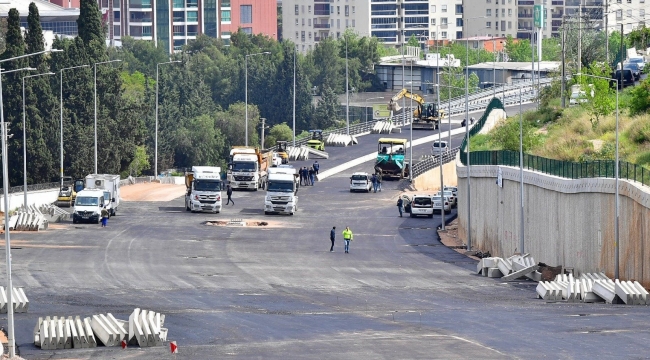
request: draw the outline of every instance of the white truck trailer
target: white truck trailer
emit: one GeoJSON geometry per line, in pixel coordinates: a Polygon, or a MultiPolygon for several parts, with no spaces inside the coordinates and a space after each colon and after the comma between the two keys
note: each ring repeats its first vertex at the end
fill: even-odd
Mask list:
{"type": "Polygon", "coordinates": [[[91,174],[86,176],[85,181],[85,189],[91,189],[102,190],[104,193],[104,204],[109,212],[109,216],[115,216],[120,202],[120,175],[102,174],[91,174]]]}
{"type": "Polygon", "coordinates": [[[222,188],[221,171],[221,167],[203,166],[193,166],[191,172],[186,172],[185,177],[186,190],[185,201],[186,211],[199,212],[210,212],[219,213],[222,208],[222,203],[221,192],[222,188]]]}
{"type": "Polygon", "coordinates": [[[264,209],[265,214],[277,213],[293,215],[298,209],[297,205],[298,201],[297,193],[299,184],[298,172],[295,168],[289,167],[278,167],[269,169],[264,209]]]}

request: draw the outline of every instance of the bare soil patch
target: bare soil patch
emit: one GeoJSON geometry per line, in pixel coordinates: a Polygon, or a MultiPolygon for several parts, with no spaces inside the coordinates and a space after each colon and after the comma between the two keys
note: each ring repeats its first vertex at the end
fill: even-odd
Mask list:
{"type": "MultiPolygon", "coordinates": [[[[458,221],[459,220],[455,219],[445,227],[445,231],[437,230],[439,235],[442,243],[446,246],[461,254],[465,254],[466,250],[466,245],[458,236],[458,221]]],[[[480,260],[480,258],[473,256],[467,256],[476,260],[480,260]]]]}
{"type": "Polygon", "coordinates": [[[136,184],[122,187],[120,190],[120,196],[123,201],[170,201],[182,196],[185,194],[186,189],[185,185],[164,184],[156,183],[144,183],[142,184],[136,184]]]}

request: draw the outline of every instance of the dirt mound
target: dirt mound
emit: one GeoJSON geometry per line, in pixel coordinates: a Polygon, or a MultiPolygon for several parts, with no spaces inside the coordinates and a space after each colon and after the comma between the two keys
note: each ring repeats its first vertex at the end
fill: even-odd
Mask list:
{"type": "Polygon", "coordinates": [[[162,184],[158,183],[145,183],[139,184],[125,186],[120,189],[120,196],[122,201],[170,201],[184,195],[186,190],[185,185],[162,184]]]}

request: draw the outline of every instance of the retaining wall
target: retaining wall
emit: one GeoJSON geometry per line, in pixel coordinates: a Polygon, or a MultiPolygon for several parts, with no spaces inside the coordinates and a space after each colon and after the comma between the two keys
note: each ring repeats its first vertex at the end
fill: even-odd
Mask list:
{"type": "MultiPolygon", "coordinates": [[[[614,242],[615,214],[615,179],[601,178],[590,178],[571,180],[524,170],[524,251],[531,254],[538,261],[553,265],[572,267],[579,273],[604,271],[609,277],[614,278],[615,252],[614,242]]],[[[519,168],[500,166],[471,166],[471,233],[473,248],[488,251],[494,256],[509,256],[519,250],[520,210],[519,168]],[[498,167],[502,169],[503,187],[499,187],[496,183],[498,167]]],[[[640,281],[646,288],[650,287],[650,188],[634,182],[619,180],[619,245],[620,279],[640,281]]],[[[467,168],[457,161],[459,238],[467,240],[467,168]]]]}
{"type": "MultiPolygon", "coordinates": [[[[58,197],[59,189],[57,188],[55,189],[42,190],[32,191],[28,191],[27,196],[28,205],[34,205],[39,206],[45,204],[51,204],[56,201],[58,197]]],[[[9,210],[14,210],[22,206],[24,202],[24,192],[17,192],[9,194],[9,210]]],[[[4,206],[4,197],[0,192],[0,211],[5,211],[4,206]]]]}
{"type": "MultiPolygon", "coordinates": [[[[413,186],[419,191],[438,191],[440,188],[440,176],[439,167],[435,167],[435,168],[427,171],[414,179],[413,186]]],[[[454,160],[443,165],[443,181],[446,186],[454,186],[457,184],[456,165],[454,160]]]]}

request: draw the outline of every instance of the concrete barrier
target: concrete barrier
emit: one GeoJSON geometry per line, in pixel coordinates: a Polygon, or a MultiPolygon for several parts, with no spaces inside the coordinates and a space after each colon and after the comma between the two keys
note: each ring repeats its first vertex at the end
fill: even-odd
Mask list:
{"type": "MultiPolygon", "coordinates": [[[[12,300],[13,304],[14,312],[19,313],[23,313],[28,311],[29,307],[29,301],[23,289],[14,287],[12,293],[12,300]]],[[[0,313],[7,313],[8,299],[8,295],[5,288],[2,286],[0,286],[0,313]]]]}
{"type": "Polygon", "coordinates": [[[107,347],[114,346],[120,344],[119,336],[116,330],[111,326],[104,321],[101,316],[97,315],[93,315],[91,319],[91,325],[92,331],[96,337],[103,345],[107,347]]]}
{"type": "Polygon", "coordinates": [[[597,295],[603,299],[608,303],[612,303],[616,300],[615,283],[611,280],[596,280],[592,287],[592,291],[597,295]]]}

